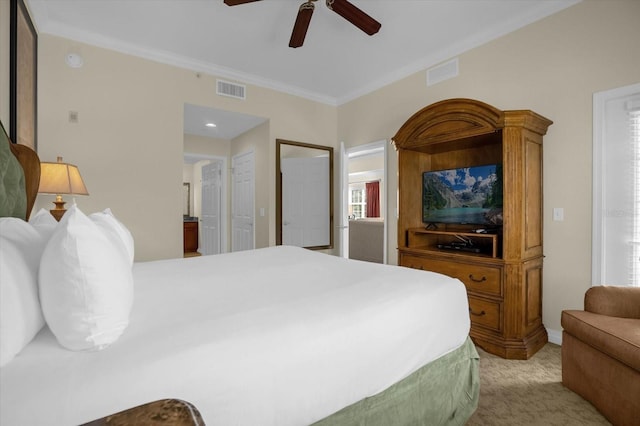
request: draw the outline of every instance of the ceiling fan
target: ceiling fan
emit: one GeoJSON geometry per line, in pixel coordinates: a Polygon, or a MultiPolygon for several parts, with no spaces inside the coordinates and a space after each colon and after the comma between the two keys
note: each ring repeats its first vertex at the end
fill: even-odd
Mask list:
{"type": "MultiPolygon", "coordinates": [[[[368,35],[373,35],[379,31],[381,24],[370,16],[347,0],[326,0],[326,6],[360,29],[368,35]]],[[[308,0],[300,6],[294,26],[289,44],[290,47],[295,48],[302,46],[309,26],[314,9],[314,2],[317,0],[308,0]]],[[[225,5],[232,6],[259,1],[261,0],[224,0],[225,5]]]]}

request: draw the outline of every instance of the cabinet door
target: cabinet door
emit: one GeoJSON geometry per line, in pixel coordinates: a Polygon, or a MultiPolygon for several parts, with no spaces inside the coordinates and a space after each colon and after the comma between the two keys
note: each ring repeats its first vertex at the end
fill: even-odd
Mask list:
{"type": "Polygon", "coordinates": [[[185,222],[183,228],[183,248],[184,252],[193,252],[197,251],[198,247],[198,222],[185,222]]]}

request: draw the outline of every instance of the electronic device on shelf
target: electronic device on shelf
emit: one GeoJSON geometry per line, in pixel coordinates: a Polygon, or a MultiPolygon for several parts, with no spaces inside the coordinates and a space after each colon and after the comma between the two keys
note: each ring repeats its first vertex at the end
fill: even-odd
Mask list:
{"type": "Polygon", "coordinates": [[[455,250],[467,252],[477,253],[481,253],[481,248],[477,247],[474,243],[472,239],[459,235],[455,234],[454,236],[461,241],[453,241],[449,243],[445,244],[438,244],[437,247],[441,249],[451,250],[455,250]]]}
{"type": "Polygon", "coordinates": [[[439,244],[436,246],[440,249],[449,250],[454,250],[466,252],[476,253],[480,253],[483,251],[478,247],[470,246],[466,246],[458,244],[439,244]]]}

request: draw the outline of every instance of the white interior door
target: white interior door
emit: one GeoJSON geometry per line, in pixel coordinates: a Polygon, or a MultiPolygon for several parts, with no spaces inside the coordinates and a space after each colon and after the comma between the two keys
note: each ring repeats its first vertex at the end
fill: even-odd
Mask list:
{"type": "Polygon", "coordinates": [[[312,247],[329,245],[331,239],[326,229],[330,229],[329,200],[329,157],[314,157],[312,158],[284,158],[281,163],[282,181],[282,230],[283,244],[304,247],[312,247]]]}
{"type": "Polygon", "coordinates": [[[338,225],[339,229],[340,253],[340,257],[349,258],[349,242],[348,199],[349,188],[348,167],[348,158],[344,142],[340,142],[340,181],[339,186],[341,189],[341,195],[340,220],[338,225]]]}
{"type": "Polygon", "coordinates": [[[222,253],[221,243],[222,243],[222,187],[223,161],[215,161],[202,167],[202,196],[201,221],[201,233],[200,250],[203,255],[210,255],[222,253]]]}
{"type": "Polygon", "coordinates": [[[240,251],[253,249],[255,245],[255,234],[254,230],[255,212],[254,206],[255,202],[255,184],[254,180],[255,170],[255,166],[254,151],[236,155],[232,159],[232,251],[240,251]]]}

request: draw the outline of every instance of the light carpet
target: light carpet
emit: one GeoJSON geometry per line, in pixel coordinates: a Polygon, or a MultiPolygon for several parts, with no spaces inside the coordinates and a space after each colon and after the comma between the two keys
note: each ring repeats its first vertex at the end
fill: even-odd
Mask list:
{"type": "Polygon", "coordinates": [[[478,409],[467,423],[467,426],[500,426],[504,425],[515,426],[526,425],[539,426],[582,426],[611,425],[588,401],[564,387],[561,382],[561,348],[557,345],[548,343],[529,360],[506,360],[488,353],[479,348],[481,385],[478,409]]]}

